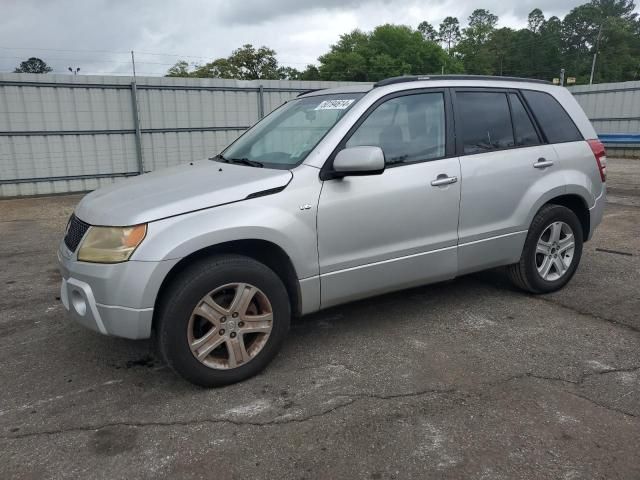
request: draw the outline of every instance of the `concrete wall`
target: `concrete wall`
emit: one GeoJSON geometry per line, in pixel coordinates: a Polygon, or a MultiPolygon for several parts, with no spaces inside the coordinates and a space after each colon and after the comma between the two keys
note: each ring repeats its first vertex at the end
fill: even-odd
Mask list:
{"type": "Polygon", "coordinates": [[[260,118],[288,100],[307,90],[332,87],[349,83],[288,81],[239,81],[235,80],[138,77],[134,90],[132,77],[13,74],[0,74],[0,196],[44,194],[91,190],[127,176],[214,155],[220,151],[260,118]]]}

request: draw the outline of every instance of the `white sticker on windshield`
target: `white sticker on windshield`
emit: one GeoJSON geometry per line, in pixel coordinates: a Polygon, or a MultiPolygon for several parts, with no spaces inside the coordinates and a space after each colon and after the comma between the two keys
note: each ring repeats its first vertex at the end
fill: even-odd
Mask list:
{"type": "Polygon", "coordinates": [[[326,100],[321,102],[314,110],[342,110],[348,108],[354,101],[354,99],[335,99],[333,100],[326,100]]]}

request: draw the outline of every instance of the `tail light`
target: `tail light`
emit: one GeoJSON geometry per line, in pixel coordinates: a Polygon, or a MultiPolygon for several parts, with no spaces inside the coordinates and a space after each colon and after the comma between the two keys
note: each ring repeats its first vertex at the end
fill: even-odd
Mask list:
{"type": "Polygon", "coordinates": [[[606,182],[606,167],[607,161],[605,148],[603,144],[600,140],[596,139],[591,139],[587,141],[594,155],[599,171],[602,182],[606,182]]]}

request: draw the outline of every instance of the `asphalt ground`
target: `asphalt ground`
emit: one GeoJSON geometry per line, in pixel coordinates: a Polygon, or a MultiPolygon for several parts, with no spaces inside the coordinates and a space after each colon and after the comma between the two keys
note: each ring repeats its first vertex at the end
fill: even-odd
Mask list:
{"type": "Polygon", "coordinates": [[[84,329],[67,318],[58,300],[59,282],[55,253],[68,216],[79,199],[77,195],[0,201],[0,479],[75,478],[360,479],[444,478],[457,479],[640,479],[640,160],[609,160],[609,199],[604,220],[593,240],[586,244],[580,269],[563,291],[543,296],[528,295],[513,289],[499,270],[470,275],[450,282],[400,292],[331,309],[295,321],[282,352],[262,374],[248,381],[221,389],[205,390],[184,382],[159,361],[150,342],[108,338],[84,329]]]}

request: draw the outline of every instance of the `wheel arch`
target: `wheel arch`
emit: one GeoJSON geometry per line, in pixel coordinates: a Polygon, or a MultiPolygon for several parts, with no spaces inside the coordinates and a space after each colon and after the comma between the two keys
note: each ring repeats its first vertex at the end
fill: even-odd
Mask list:
{"type": "Polygon", "coordinates": [[[187,268],[197,262],[212,255],[231,254],[243,255],[262,263],[274,271],[282,281],[288,293],[293,316],[300,316],[302,309],[302,296],[300,290],[300,286],[294,265],[287,253],[278,245],[270,241],[259,239],[244,239],[224,242],[206,247],[191,253],[180,260],[167,274],[162,282],[155,300],[152,328],[156,328],[158,307],[164,293],[178,276],[187,268]]]}
{"type": "Polygon", "coordinates": [[[577,194],[566,194],[557,196],[547,201],[541,208],[550,204],[561,205],[571,210],[577,217],[582,227],[583,237],[583,241],[587,242],[589,238],[590,228],[590,212],[587,203],[584,198],[577,194]]]}

